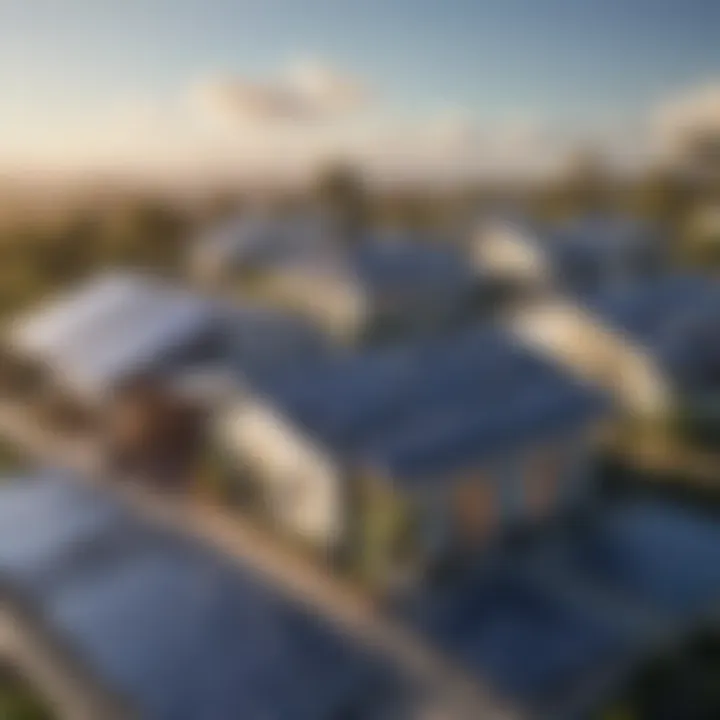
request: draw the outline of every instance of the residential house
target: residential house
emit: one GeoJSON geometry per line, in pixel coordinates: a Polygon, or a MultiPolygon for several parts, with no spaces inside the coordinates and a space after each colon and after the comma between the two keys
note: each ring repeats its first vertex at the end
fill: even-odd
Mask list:
{"type": "Polygon", "coordinates": [[[589,489],[590,459],[604,404],[596,393],[521,347],[495,327],[456,333],[453,337],[329,360],[252,387],[222,413],[217,424],[218,441],[226,457],[229,480],[247,487],[258,506],[278,527],[364,574],[379,586],[400,575],[420,576],[431,566],[483,552],[499,538],[554,517],[579,503],[589,489]]]}
{"type": "Polygon", "coordinates": [[[697,275],[665,275],[599,295],[578,297],[574,301],[560,297],[519,310],[511,322],[516,333],[525,341],[565,364],[579,374],[614,391],[619,402],[631,413],[647,417],[667,418],[681,406],[716,402],[720,394],[720,385],[717,329],[720,318],[720,287],[716,281],[697,275]]]}
{"type": "Polygon", "coordinates": [[[354,346],[441,329],[465,316],[474,298],[475,278],[461,257],[450,248],[414,242],[414,238],[395,233],[364,234],[351,242],[331,230],[331,225],[315,215],[261,220],[251,215],[199,239],[194,247],[191,263],[195,277],[202,277],[207,285],[231,290],[235,296],[256,298],[268,304],[310,318],[340,343],[354,346]]]}
{"type": "Polygon", "coordinates": [[[576,219],[558,228],[543,227],[524,218],[508,216],[490,219],[480,225],[471,241],[470,250],[473,266],[486,280],[509,284],[517,291],[534,292],[558,292],[584,295],[610,291],[659,274],[667,265],[667,250],[663,237],[653,228],[632,218],[610,215],[593,215],[576,219]]]}
{"type": "Polygon", "coordinates": [[[198,448],[202,415],[235,385],[238,367],[268,373],[285,363],[296,362],[303,356],[321,351],[318,335],[296,321],[265,310],[248,307],[236,308],[142,274],[116,273],[101,276],[17,321],[9,334],[6,353],[16,364],[33,366],[37,375],[34,391],[22,392],[16,399],[50,419],[58,430],[65,432],[72,428],[87,436],[107,442],[109,456],[152,455],[163,466],[185,465],[180,456],[198,448]]]}

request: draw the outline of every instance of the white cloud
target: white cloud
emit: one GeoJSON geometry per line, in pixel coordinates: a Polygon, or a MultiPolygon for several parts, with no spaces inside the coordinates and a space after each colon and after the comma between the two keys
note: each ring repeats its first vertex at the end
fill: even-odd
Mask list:
{"type": "Polygon", "coordinates": [[[343,112],[356,110],[363,106],[368,99],[369,95],[367,88],[355,77],[339,71],[328,64],[315,60],[302,60],[290,65],[285,72],[286,82],[299,96],[304,98],[310,104],[321,111],[330,112],[343,112]]]}
{"type": "Polygon", "coordinates": [[[223,75],[203,80],[192,88],[191,95],[198,108],[212,117],[233,125],[246,125],[250,123],[294,123],[327,119],[350,113],[362,107],[367,98],[367,92],[358,80],[328,65],[315,61],[303,61],[291,65],[276,79],[263,81],[253,80],[237,75],[223,75]]]}

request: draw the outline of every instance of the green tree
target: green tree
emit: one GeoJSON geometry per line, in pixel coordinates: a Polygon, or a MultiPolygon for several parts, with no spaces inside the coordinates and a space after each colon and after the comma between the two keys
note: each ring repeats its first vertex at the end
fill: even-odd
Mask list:
{"type": "Polygon", "coordinates": [[[336,225],[342,236],[349,242],[355,241],[366,227],[368,218],[368,200],[365,185],[359,173],[350,165],[342,163],[336,163],[328,166],[321,170],[315,182],[314,197],[321,207],[336,225]]]}

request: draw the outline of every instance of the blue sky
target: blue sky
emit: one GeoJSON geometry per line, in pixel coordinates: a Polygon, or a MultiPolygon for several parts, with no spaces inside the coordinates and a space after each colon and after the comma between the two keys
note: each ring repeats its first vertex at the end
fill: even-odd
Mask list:
{"type": "Polygon", "coordinates": [[[636,118],[654,105],[693,86],[715,82],[720,78],[720,2],[713,0],[365,0],[17,0],[0,0],[0,88],[4,109],[5,136],[40,149],[57,140],[70,124],[95,132],[113,110],[124,103],[161,104],[184,93],[189,85],[206,77],[231,75],[264,80],[299,58],[318,58],[366,83],[385,115],[401,118],[426,117],[449,108],[458,108],[481,121],[522,115],[584,127],[609,119],[636,118]]]}

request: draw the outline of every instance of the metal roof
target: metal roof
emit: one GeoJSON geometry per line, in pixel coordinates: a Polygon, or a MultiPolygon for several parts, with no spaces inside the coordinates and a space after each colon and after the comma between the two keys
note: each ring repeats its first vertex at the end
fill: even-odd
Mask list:
{"type": "Polygon", "coordinates": [[[287,375],[259,388],[269,401],[316,440],[348,460],[373,465],[399,482],[436,478],[441,474],[469,467],[489,457],[582,425],[598,416],[604,406],[601,398],[593,391],[515,343],[498,328],[473,329],[444,338],[383,351],[368,352],[354,357],[329,360],[287,375]]]}
{"type": "Polygon", "coordinates": [[[402,717],[398,704],[404,684],[397,673],[371,652],[356,645],[320,617],[275,589],[252,570],[237,566],[187,539],[143,523],[109,496],[62,478],[52,476],[23,479],[0,487],[0,591],[27,606],[42,626],[73,658],[90,669],[101,686],[128,702],[142,717],[157,720],[223,720],[227,718],[332,719],[347,711],[359,718],[402,717]]]}
{"type": "Polygon", "coordinates": [[[12,340],[21,350],[32,353],[44,353],[52,350],[56,343],[66,341],[83,327],[115,312],[126,304],[129,299],[136,298],[136,294],[143,281],[141,277],[123,273],[108,273],[92,279],[80,288],[75,288],[48,303],[39,312],[36,308],[28,315],[20,318],[13,327],[12,340]]]}
{"type": "Polygon", "coordinates": [[[80,392],[92,396],[100,395],[133,373],[145,370],[206,335],[218,321],[218,307],[204,299],[158,280],[138,274],[115,274],[101,276],[16,324],[11,340],[20,351],[27,353],[45,363],[56,375],[80,392]]]}

